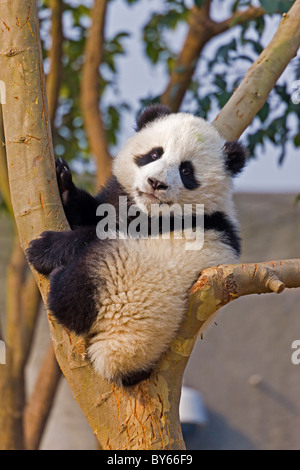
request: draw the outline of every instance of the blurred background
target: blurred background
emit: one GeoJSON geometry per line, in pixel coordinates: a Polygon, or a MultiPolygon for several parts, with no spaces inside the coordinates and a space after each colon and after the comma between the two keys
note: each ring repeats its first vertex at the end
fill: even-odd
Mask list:
{"type": "MultiPolygon", "coordinates": [[[[74,172],[77,184],[95,192],[110,174],[111,159],[134,131],[136,114],[144,105],[161,101],[176,110],[191,112],[212,121],[239,84],[248,68],[274,35],[284,13],[291,7],[294,1],[202,0],[113,0],[107,1],[45,0],[39,2],[41,35],[55,154],[68,160],[74,172]]],[[[222,309],[216,322],[196,345],[185,373],[185,384],[198,392],[204,405],[200,425],[185,427],[188,449],[299,449],[300,407],[300,367],[291,363],[292,342],[300,338],[300,289],[282,293],[241,298],[222,309]]],[[[15,390],[24,389],[24,397],[16,401],[20,414],[25,416],[27,447],[45,449],[97,449],[95,439],[65,380],[61,376],[52,355],[46,314],[19,247],[11,213],[4,150],[0,148],[0,338],[9,342],[13,337],[21,360],[13,382],[15,390]],[[31,326],[18,344],[22,320],[31,326]],[[41,401],[41,409],[37,412],[36,401],[41,401]]],[[[300,244],[300,100],[299,96],[300,60],[299,54],[291,62],[255,119],[240,139],[249,148],[249,163],[243,174],[235,182],[235,195],[243,242],[242,261],[247,262],[299,258],[300,244]]],[[[1,374],[6,366],[0,364],[0,390],[1,394],[1,374]]]]}

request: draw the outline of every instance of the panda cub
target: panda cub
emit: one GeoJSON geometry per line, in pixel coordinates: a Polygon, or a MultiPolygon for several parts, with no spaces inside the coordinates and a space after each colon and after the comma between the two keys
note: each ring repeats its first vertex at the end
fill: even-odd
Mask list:
{"type": "Polygon", "coordinates": [[[62,159],[56,161],[57,178],[65,213],[72,230],[61,232],[47,231],[30,243],[27,253],[28,259],[37,271],[50,277],[48,307],[56,319],[69,330],[86,337],[87,355],[97,373],[110,381],[130,386],[148,378],[159,359],[174,338],[188,307],[188,291],[205,267],[237,262],[240,250],[240,243],[232,198],[232,178],[243,169],[246,159],[245,149],[237,142],[225,142],[214,127],[202,119],[187,113],[173,113],[165,106],[153,105],[140,114],[137,120],[137,130],[114,160],[112,178],[95,198],[74,185],[69,167],[62,159]],[[200,250],[187,249],[187,233],[196,228],[198,221],[193,212],[191,226],[185,231],[176,227],[175,218],[171,216],[168,231],[163,228],[160,213],[158,236],[136,236],[121,231],[120,226],[124,227],[124,219],[120,211],[119,200],[126,201],[127,214],[125,224],[127,230],[139,213],[146,217],[148,235],[151,227],[151,208],[155,206],[163,211],[174,204],[178,207],[203,205],[204,241],[200,250]],[[116,218],[115,229],[107,229],[106,238],[99,236],[98,225],[105,220],[111,228],[110,219],[102,209],[112,207],[116,218]],[[135,216],[129,213],[133,206],[139,208],[135,216]]]}

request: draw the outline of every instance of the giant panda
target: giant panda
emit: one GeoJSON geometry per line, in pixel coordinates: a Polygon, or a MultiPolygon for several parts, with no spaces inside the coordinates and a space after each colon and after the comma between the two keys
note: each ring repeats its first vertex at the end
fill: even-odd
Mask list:
{"type": "MultiPolygon", "coordinates": [[[[174,338],[188,308],[188,291],[205,267],[237,262],[240,251],[240,240],[232,196],[232,180],[244,167],[246,159],[245,148],[238,142],[225,142],[215,128],[203,119],[188,113],[173,113],[164,105],[152,105],[138,115],[136,131],[115,158],[113,164],[113,176],[95,198],[74,185],[69,167],[63,159],[57,159],[56,166],[58,183],[65,213],[72,230],[60,232],[48,231],[30,243],[27,253],[28,260],[39,273],[50,276],[48,307],[60,324],[86,339],[87,355],[96,372],[108,380],[124,386],[132,386],[149,377],[153,369],[174,338]],[[152,206],[166,208],[175,203],[176,207],[203,205],[204,241],[200,250],[188,249],[185,233],[181,230],[178,238],[173,217],[169,225],[169,233],[165,233],[160,223],[158,233],[154,236],[121,235],[119,199],[126,201],[128,209],[135,206],[150,224],[152,206]],[[108,205],[113,206],[116,214],[116,228],[107,230],[108,237],[99,237],[97,226],[108,215],[98,211],[108,205]]],[[[127,212],[127,228],[136,218],[127,212]]],[[[197,220],[193,212],[190,230],[194,231],[197,220]]]]}

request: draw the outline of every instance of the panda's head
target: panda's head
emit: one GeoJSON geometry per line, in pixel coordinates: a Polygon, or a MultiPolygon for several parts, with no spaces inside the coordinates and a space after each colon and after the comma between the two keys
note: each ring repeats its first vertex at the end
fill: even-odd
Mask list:
{"type": "Polygon", "coordinates": [[[127,142],[114,161],[114,173],[121,184],[130,195],[138,206],[145,206],[149,211],[152,204],[177,204],[181,205],[195,203],[204,204],[205,211],[209,213],[218,210],[226,210],[231,198],[231,178],[239,173],[245,165],[246,153],[242,145],[237,142],[225,142],[213,126],[201,118],[185,113],[171,113],[167,106],[153,105],[140,114],[137,121],[137,132],[127,142]]]}

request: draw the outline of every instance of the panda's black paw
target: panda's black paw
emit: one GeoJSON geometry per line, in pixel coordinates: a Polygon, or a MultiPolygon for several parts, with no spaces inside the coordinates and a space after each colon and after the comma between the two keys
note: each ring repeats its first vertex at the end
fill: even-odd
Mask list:
{"type": "Polygon", "coordinates": [[[136,371],[132,373],[126,375],[122,377],[122,385],[126,387],[133,386],[139,383],[144,380],[148,379],[150,376],[152,372],[152,370],[139,370],[141,371],[136,371]]]}
{"type": "Polygon", "coordinates": [[[60,260],[61,242],[61,232],[49,231],[44,231],[40,237],[36,239],[31,241],[27,250],[26,251],[26,255],[29,262],[34,268],[37,271],[42,274],[46,275],[50,274],[53,270],[61,264],[60,260]]]}
{"type": "Polygon", "coordinates": [[[66,203],[69,197],[76,189],[72,179],[72,173],[68,164],[63,158],[59,158],[55,160],[56,167],[56,171],[58,184],[60,192],[61,197],[64,203],[66,203]]]}

